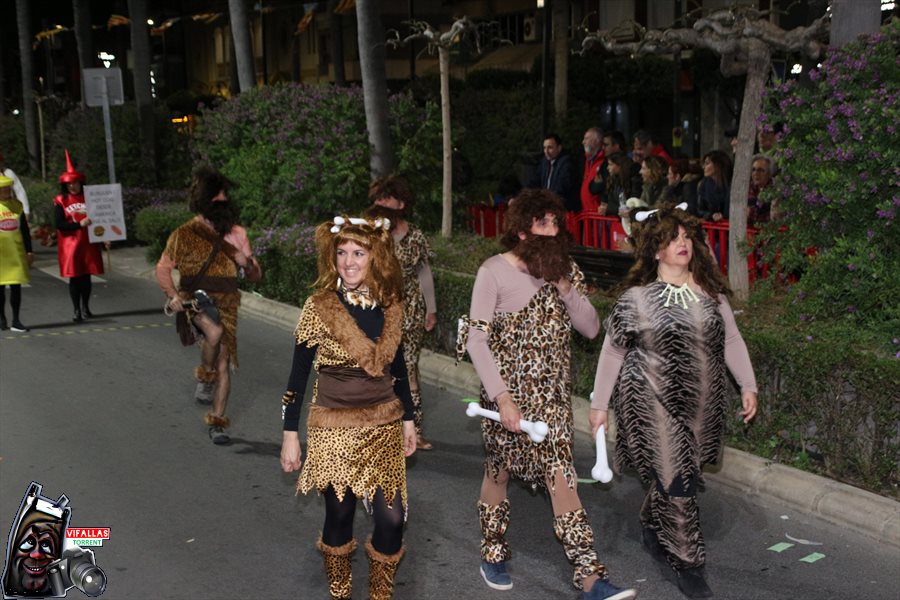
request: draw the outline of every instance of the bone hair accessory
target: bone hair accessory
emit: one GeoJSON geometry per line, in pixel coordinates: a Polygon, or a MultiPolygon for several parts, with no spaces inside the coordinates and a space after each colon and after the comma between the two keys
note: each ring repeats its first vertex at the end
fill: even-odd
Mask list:
{"type": "MultiPolygon", "coordinates": [[[[637,212],[634,217],[636,221],[640,222],[644,221],[660,209],[653,209],[653,210],[637,212]]],[[[688,204],[685,202],[677,205],[674,208],[682,210],[686,210],[688,208],[688,204]]]]}
{"type": "MultiPolygon", "coordinates": [[[[539,443],[544,440],[549,430],[548,425],[542,421],[536,421],[534,422],[523,419],[519,422],[523,431],[527,433],[530,439],[535,443],[539,443]]],[[[466,414],[470,417],[479,416],[500,422],[500,417],[498,412],[485,409],[474,403],[469,403],[466,410],[466,414]]]]}
{"type": "Polygon", "coordinates": [[[371,222],[364,218],[356,217],[350,217],[346,218],[341,216],[336,216],[333,220],[334,225],[330,229],[331,233],[338,233],[345,224],[360,225],[367,225],[386,230],[386,231],[390,229],[390,219],[384,217],[380,217],[371,222]]]}

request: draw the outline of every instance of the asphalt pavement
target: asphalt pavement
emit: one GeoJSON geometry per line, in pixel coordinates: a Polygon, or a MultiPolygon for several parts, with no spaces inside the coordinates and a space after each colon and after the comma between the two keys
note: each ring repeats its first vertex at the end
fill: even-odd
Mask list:
{"type": "MultiPolygon", "coordinates": [[[[94,285],[94,320],[73,324],[65,282],[55,274],[55,251],[40,248],[32,284],[23,291],[22,320],[33,329],[25,334],[0,331],[0,522],[11,523],[29,481],[39,481],[48,496],[68,495],[73,509],[72,527],[110,527],[110,538],[94,551],[110,582],[104,598],[328,598],[321,558],[313,547],[325,512],[317,495],[295,497],[296,474],[283,474],[279,468],[281,394],[290,368],[291,332],[298,310],[246,294],[240,324],[240,367],[235,376],[230,409],[233,444],[219,448],[210,442],[201,419],[205,410],[191,401],[196,348],[181,348],[140,248],[112,251],[112,270],[94,285]]],[[[721,471],[711,474],[699,501],[708,548],[708,577],[717,599],[897,598],[900,573],[897,503],[821,478],[728,451],[721,471]]],[[[473,395],[471,372],[429,353],[422,360],[427,433],[436,450],[416,453],[409,461],[410,510],[406,537],[409,553],[399,567],[396,599],[517,599],[575,598],[570,568],[552,531],[550,506],[546,496],[519,485],[511,485],[512,521],[509,533],[514,555],[509,568],[516,584],[510,592],[489,591],[478,575],[478,530],[475,506],[481,475],[482,454],[478,421],[465,416],[461,397],[473,395]]],[[[643,599],[681,598],[668,573],[640,549],[637,513],[644,492],[636,477],[625,475],[607,484],[580,484],[579,492],[597,533],[599,551],[617,583],[636,587],[643,599]]],[[[576,466],[582,477],[588,477],[595,453],[583,429],[576,436],[576,466]]],[[[359,550],[354,560],[355,598],[365,598],[366,561],[359,550]]],[[[357,537],[364,540],[372,525],[362,509],[357,516],[357,537]]],[[[584,427],[586,403],[577,398],[576,420],[584,427]]]]}

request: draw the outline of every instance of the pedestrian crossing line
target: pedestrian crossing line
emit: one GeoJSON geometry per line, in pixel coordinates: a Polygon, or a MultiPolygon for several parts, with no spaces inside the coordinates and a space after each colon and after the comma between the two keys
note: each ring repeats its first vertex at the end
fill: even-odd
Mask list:
{"type": "Polygon", "coordinates": [[[126,326],[128,325],[97,328],[60,331],[17,334],[8,334],[0,336],[0,339],[9,340],[21,340],[34,338],[55,337],[66,335],[97,333],[107,332],[126,331],[145,329],[150,329],[172,327],[173,323],[149,323],[145,324],[126,326]]]}

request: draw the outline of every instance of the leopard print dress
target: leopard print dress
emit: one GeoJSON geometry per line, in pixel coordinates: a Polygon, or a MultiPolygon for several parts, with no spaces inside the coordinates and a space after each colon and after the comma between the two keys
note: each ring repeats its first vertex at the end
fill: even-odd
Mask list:
{"type": "MultiPolygon", "coordinates": [[[[332,486],[341,502],[348,489],[356,496],[365,500],[369,508],[376,492],[380,487],[389,503],[399,491],[404,511],[408,510],[407,497],[406,470],[399,400],[384,407],[397,409],[393,414],[365,409],[344,409],[341,426],[323,426],[312,419],[317,407],[318,385],[318,379],[314,384],[307,434],[307,446],[302,472],[298,480],[296,492],[305,494],[314,488],[320,493],[332,486]],[[368,421],[373,424],[348,425],[368,421]]],[[[340,334],[325,323],[330,322],[352,328],[353,319],[329,293],[310,296],[305,303],[295,333],[296,343],[319,346],[312,367],[317,371],[323,366],[361,368],[360,361],[353,357],[346,344],[339,341],[340,334]]],[[[397,350],[398,334],[391,348],[380,349],[376,346],[374,362],[383,365],[397,350]]],[[[389,311],[399,312],[403,309],[393,307],[387,311],[386,322],[393,320],[389,311]]],[[[400,319],[399,313],[394,321],[395,328],[400,319]]],[[[389,336],[386,332],[380,340],[385,341],[389,336]]]]}
{"type": "Polygon", "coordinates": [[[657,476],[666,490],[679,475],[682,481],[702,477],[701,466],[717,461],[722,443],[728,379],[726,375],[724,321],[716,300],[700,292],[698,301],[665,306],[665,282],[655,282],[645,286],[629,288],[618,300],[605,324],[608,334],[616,345],[625,348],[626,352],[610,404],[615,413],[618,427],[614,462],[618,471],[633,466],[645,481],[653,481],[657,476]]]}
{"type": "MultiPolygon", "coordinates": [[[[555,287],[550,283],[545,283],[522,310],[515,312],[495,312],[492,322],[461,320],[457,352],[464,351],[466,341],[465,334],[470,326],[488,332],[489,347],[501,375],[521,412],[523,419],[545,421],[550,429],[543,443],[533,443],[527,435],[509,431],[496,421],[482,418],[486,470],[495,480],[501,470],[536,487],[545,487],[556,471],[561,471],[569,488],[574,488],[577,477],[573,462],[573,434],[574,428],[571,398],[570,348],[572,329],[570,317],[555,287]]],[[[574,265],[570,278],[579,292],[584,293],[583,273],[574,265]]],[[[490,399],[482,385],[480,399],[483,408],[498,411],[498,405],[490,399]]]]}

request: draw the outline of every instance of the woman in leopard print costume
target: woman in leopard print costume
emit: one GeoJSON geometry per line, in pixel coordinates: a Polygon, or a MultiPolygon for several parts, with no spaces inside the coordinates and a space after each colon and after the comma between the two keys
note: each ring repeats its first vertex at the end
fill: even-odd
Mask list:
{"type": "Polygon", "coordinates": [[[395,257],[388,221],[336,217],[334,222],[325,222],[316,229],[319,270],[315,293],[306,300],[295,333],[296,342],[290,379],[283,400],[284,430],[280,464],[286,473],[300,469],[302,455],[298,432],[301,402],[311,368],[317,372],[307,424],[307,456],[297,487],[298,494],[314,489],[325,496],[326,519],[317,545],[324,557],[331,599],[352,598],[351,556],[357,545],[352,532],[357,498],[361,498],[374,518],[374,532],[366,547],[370,567],[369,597],[374,600],[386,600],[392,597],[395,572],[405,550],[402,540],[407,508],[405,459],[416,450],[416,438],[408,378],[401,343],[402,304],[400,267],[395,257]]]}
{"type": "Polygon", "coordinates": [[[511,201],[502,242],[509,251],[486,260],[476,276],[469,317],[462,318],[457,348],[460,357],[467,350],[482,382],[481,406],[500,412],[501,422],[483,419],[482,430],[486,454],[485,469],[478,506],[481,528],[481,574],[489,588],[507,590],[513,586],[505,565],[512,555],[504,535],[509,522],[508,480],[511,476],[548,490],[553,510],[553,529],[574,567],[573,584],[583,591],[582,598],[618,600],[635,597],[634,590],[621,590],[609,582],[606,568],[600,561],[594,547],[594,534],[577,493],[577,477],[573,463],[573,421],[571,399],[570,345],[572,328],[591,339],[599,332],[599,317],[585,294],[582,273],[568,255],[569,235],[558,228],[565,218],[564,206],[556,194],[546,190],[527,190],[511,201]],[[550,430],[544,441],[536,445],[520,430],[521,419],[546,421],[550,430]]]}
{"type": "Polygon", "coordinates": [[[649,486],[640,514],[643,546],[656,558],[667,562],[675,570],[680,590],[690,598],[704,598],[712,595],[704,577],[705,550],[696,497],[697,485],[702,482],[702,465],[715,462],[721,449],[728,388],[726,368],[732,372],[742,391],[742,418],[749,423],[757,410],[757,388],[748,353],[726,296],[731,293],[709,250],[700,221],[678,207],[637,213],[636,240],[636,263],[618,290],[618,300],[605,324],[607,333],[601,352],[594,389],[590,421],[594,432],[608,421],[607,406],[614,407],[618,428],[615,463],[619,470],[632,465],[649,486]]]}
{"type": "Polygon", "coordinates": [[[436,306],[433,277],[429,263],[432,254],[427,239],[422,231],[408,221],[415,201],[415,197],[408,183],[403,177],[392,175],[375,180],[369,187],[369,199],[374,203],[365,213],[373,218],[385,217],[390,219],[395,252],[402,268],[404,312],[402,341],[412,397],[417,435],[417,450],[432,450],[434,445],[422,435],[423,414],[418,365],[425,332],[432,330],[437,321],[436,306]]]}

